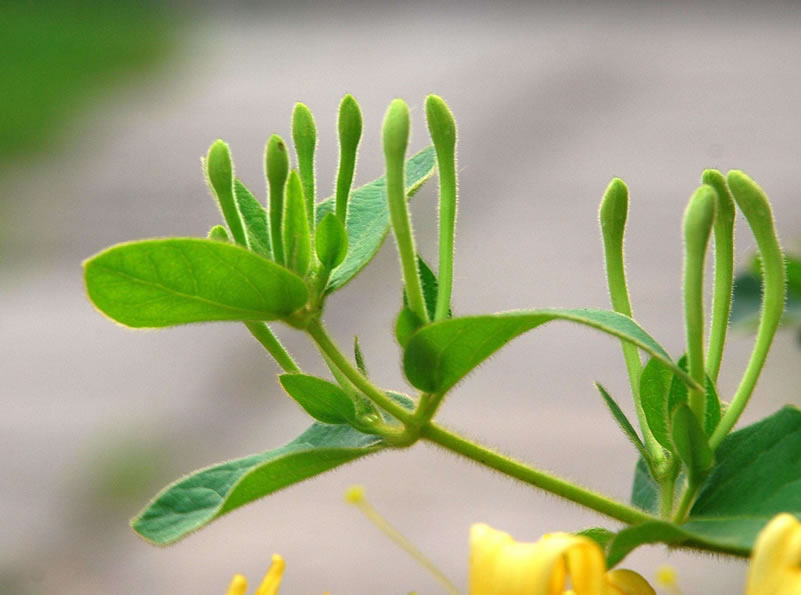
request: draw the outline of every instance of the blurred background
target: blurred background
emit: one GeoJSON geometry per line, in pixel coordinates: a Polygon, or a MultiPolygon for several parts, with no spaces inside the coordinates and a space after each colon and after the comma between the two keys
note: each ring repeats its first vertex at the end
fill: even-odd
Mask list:
{"type": "MultiPolygon", "coordinates": [[[[318,184],[321,193],[332,189],[336,163],[336,110],[342,94],[351,93],[360,101],[366,122],[356,183],[381,176],[380,123],[390,100],[403,96],[413,109],[412,151],[428,145],[422,104],[432,91],[448,100],[459,125],[460,212],[453,308],[458,315],[537,306],[608,307],[597,223],[597,203],[613,175],[628,182],[632,196],[626,249],[635,317],[676,357],[682,349],[680,221],[684,207],[706,167],[746,169],[773,199],[779,232],[790,251],[801,241],[801,9],[797,3],[440,3],[311,2],[230,4],[41,1],[0,3],[0,487],[0,592],[21,595],[47,593],[222,593],[236,571],[258,580],[277,551],[287,559],[284,593],[438,593],[436,582],[342,500],[350,483],[365,483],[371,502],[461,587],[466,587],[469,525],[482,520],[528,541],[550,531],[617,524],[423,445],[362,460],[237,511],[174,546],[160,551],[137,538],[126,523],[163,485],[196,468],[280,446],[308,426],[307,417],[278,388],[275,366],[240,324],[213,324],[139,333],[111,324],[85,298],[80,261],[114,243],[152,236],[203,236],[220,218],[204,184],[199,158],[217,137],[230,142],[239,175],[255,192],[263,188],[262,149],[271,132],[289,138],[292,104],[303,100],[315,114],[319,133],[318,184]]],[[[452,392],[439,417],[444,424],[514,456],[626,501],[636,454],[612,422],[592,383],[600,380],[621,403],[628,403],[626,375],[618,343],[582,328],[553,324],[517,339],[452,392]]],[[[397,259],[391,239],[361,276],[329,301],[326,321],[343,346],[358,334],[371,374],[382,386],[404,387],[391,327],[401,300],[397,259]]],[[[649,547],[638,551],[625,563],[650,578],[663,562],[675,565],[684,594],[740,592],[745,563],[649,547]]],[[[800,399],[801,358],[791,333],[780,334],[743,424],[800,399]]],[[[421,252],[435,262],[436,182],[432,181],[415,197],[413,215],[421,252]]],[[[721,395],[731,396],[753,340],[744,333],[732,336],[722,372],[721,395]]],[[[311,345],[295,332],[274,327],[307,371],[325,373],[311,345]]],[[[743,266],[756,246],[740,221],[737,255],[743,266]]]]}

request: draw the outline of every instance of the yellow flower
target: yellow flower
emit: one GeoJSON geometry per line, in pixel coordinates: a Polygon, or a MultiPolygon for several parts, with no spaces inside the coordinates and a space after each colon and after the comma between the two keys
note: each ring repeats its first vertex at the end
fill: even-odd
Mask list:
{"type": "Polygon", "coordinates": [[[749,569],[747,581],[747,595],[795,595],[801,592],[801,523],[793,515],[782,513],[773,518],[759,534],[755,543],[749,569]]]}
{"type": "Polygon", "coordinates": [[[518,543],[508,534],[494,529],[485,524],[476,524],[471,528],[470,543],[470,574],[469,579],[471,595],[561,595],[568,592],[577,595],[656,595],[650,585],[638,574],[629,570],[617,570],[606,572],[604,556],[599,546],[589,538],[563,533],[555,533],[546,535],[536,543],[518,543]],[[569,577],[573,591],[564,591],[569,577]]]}
{"type": "MultiPolygon", "coordinates": [[[[272,563],[261,584],[256,591],[254,595],[277,595],[281,580],[285,564],[284,560],[280,555],[274,554],[272,558],[272,563]]],[[[228,588],[227,595],[245,595],[246,593],[248,584],[246,578],[240,574],[236,574],[228,588]]]]}

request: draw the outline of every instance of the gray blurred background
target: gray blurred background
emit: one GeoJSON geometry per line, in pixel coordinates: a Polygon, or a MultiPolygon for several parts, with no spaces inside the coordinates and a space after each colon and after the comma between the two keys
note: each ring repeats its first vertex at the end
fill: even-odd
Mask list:
{"type": "MultiPolygon", "coordinates": [[[[0,593],[222,593],[234,571],[259,580],[275,551],[288,560],[283,593],[438,593],[437,584],[341,498],[350,483],[365,483],[371,502],[461,587],[466,588],[469,525],[482,520],[528,541],[548,532],[617,524],[422,444],[357,462],[235,512],[176,545],[160,551],[137,538],[126,523],[163,485],[196,468],[279,446],[306,428],[308,419],[278,388],[275,366],[240,324],[208,324],[154,332],[127,331],[96,313],[85,297],[80,262],[112,243],[153,236],[202,236],[220,219],[203,181],[199,158],[217,137],[231,144],[239,176],[259,193],[264,142],[274,131],[289,139],[291,106],[303,100],[315,114],[319,132],[318,188],[330,192],[336,166],[336,109],[343,93],[352,93],[361,103],[366,124],[356,181],[363,183],[381,175],[380,122],[390,99],[403,96],[413,109],[412,151],[428,145],[423,106],[426,93],[443,95],[458,119],[460,187],[454,310],[458,315],[539,306],[608,307],[597,223],[597,204],[611,176],[622,176],[632,191],[626,251],[635,318],[676,356],[682,351],[680,223],[683,209],[706,167],[745,169],[773,199],[779,232],[790,250],[801,240],[801,12],[797,4],[723,4],[347,3],[250,5],[239,9],[174,3],[96,10],[90,3],[0,4],[3,106],[0,224],[0,593]]],[[[555,323],[516,340],[454,390],[441,411],[440,422],[502,451],[626,501],[636,453],[617,430],[592,384],[598,379],[632,412],[619,344],[586,329],[555,323]]],[[[361,276],[330,300],[326,318],[333,335],[345,346],[358,334],[372,375],[379,385],[405,387],[391,327],[400,302],[397,259],[391,239],[361,276]]],[[[746,566],[742,562],[649,548],[637,551],[625,564],[650,578],[663,562],[676,566],[683,593],[740,593],[746,566]]],[[[790,334],[780,334],[744,423],[799,400],[800,354],[790,334]]],[[[421,253],[436,261],[436,181],[414,199],[413,215],[421,253]]],[[[731,339],[721,378],[721,396],[731,396],[752,341],[743,333],[731,339]]],[[[306,371],[324,373],[311,345],[294,331],[275,327],[306,371]]],[[[740,221],[737,252],[742,265],[755,245],[740,221]]]]}

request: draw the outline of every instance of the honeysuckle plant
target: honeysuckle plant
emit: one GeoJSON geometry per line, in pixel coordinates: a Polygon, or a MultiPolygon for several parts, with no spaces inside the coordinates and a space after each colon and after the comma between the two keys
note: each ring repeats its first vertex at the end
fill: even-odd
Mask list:
{"type": "Polygon", "coordinates": [[[383,123],[384,177],[354,189],[353,181],[363,121],[358,103],[348,94],[338,108],[339,160],[334,196],[319,200],[315,174],[316,126],[309,108],[299,103],[292,114],[293,159],[288,144],[276,134],[268,140],[263,161],[269,197],[263,205],[236,175],[229,146],[220,140],[212,144],[202,166],[225,224],[213,227],[206,238],[147,239],[116,245],[85,261],[85,279],[90,299],[101,312],[129,328],[158,328],[198,322],[229,321],[242,322],[282,369],[279,386],[314,419],[310,427],[289,444],[196,471],[166,487],[132,520],[133,530],[156,545],[170,545],[240,506],[364,456],[427,441],[486,467],[600,513],[611,520],[610,528],[591,528],[583,535],[599,544],[609,571],[642,543],[656,543],[746,557],[762,527],[778,513],[801,514],[797,488],[801,475],[801,411],[790,405],[750,426],[733,431],[754,390],[782,314],[785,297],[785,267],[769,201],[758,185],[741,171],[706,170],[684,213],[684,352],[671,355],[635,321],[626,281],[623,248],[629,197],[624,181],[612,179],[601,200],[600,221],[611,309],[524,309],[492,314],[456,315],[451,308],[457,198],[456,123],[444,100],[432,94],[425,101],[425,113],[432,144],[409,156],[409,108],[400,98],[390,104],[383,123]],[[601,384],[596,386],[619,428],[639,453],[629,503],[616,500],[477,443],[436,422],[438,409],[453,387],[491,355],[522,334],[554,321],[572,322],[620,340],[636,416],[633,424],[601,384]],[[327,297],[345,287],[374,257],[390,229],[396,241],[403,289],[394,328],[400,351],[399,364],[412,390],[386,389],[370,380],[358,342],[349,356],[326,329],[324,316],[327,297]],[[733,283],[733,228],[737,209],[744,215],[759,249],[763,298],[754,348],[735,393],[722,395],[716,386],[726,342],[733,283]],[[417,250],[407,202],[436,171],[439,183],[439,222],[436,272],[417,250]],[[270,323],[282,323],[309,337],[332,374],[327,378],[306,374],[272,331],[270,323]],[[714,248],[714,288],[710,321],[704,305],[704,273],[712,244],[714,248]]]}

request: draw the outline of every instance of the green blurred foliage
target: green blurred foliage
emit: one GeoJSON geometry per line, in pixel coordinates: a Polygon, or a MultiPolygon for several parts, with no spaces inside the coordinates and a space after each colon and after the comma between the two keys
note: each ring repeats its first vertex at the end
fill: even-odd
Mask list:
{"type": "MultiPolygon", "coordinates": [[[[747,269],[738,274],[734,282],[733,301],[730,322],[732,326],[755,330],[758,323],[762,299],[762,279],[761,264],[758,256],[754,256],[751,260],[747,269]]],[[[785,310],[782,317],[782,325],[798,331],[799,344],[801,344],[801,256],[786,254],[785,259],[787,286],[787,292],[785,304],[785,310]]]]}
{"type": "Polygon", "coordinates": [[[88,104],[103,90],[123,78],[146,71],[165,54],[170,45],[172,27],[163,5],[155,2],[127,0],[101,2],[85,0],[0,0],[0,153],[0,158],[28,155],[45,148],[66,121],[80,108],[88,104]]]}

